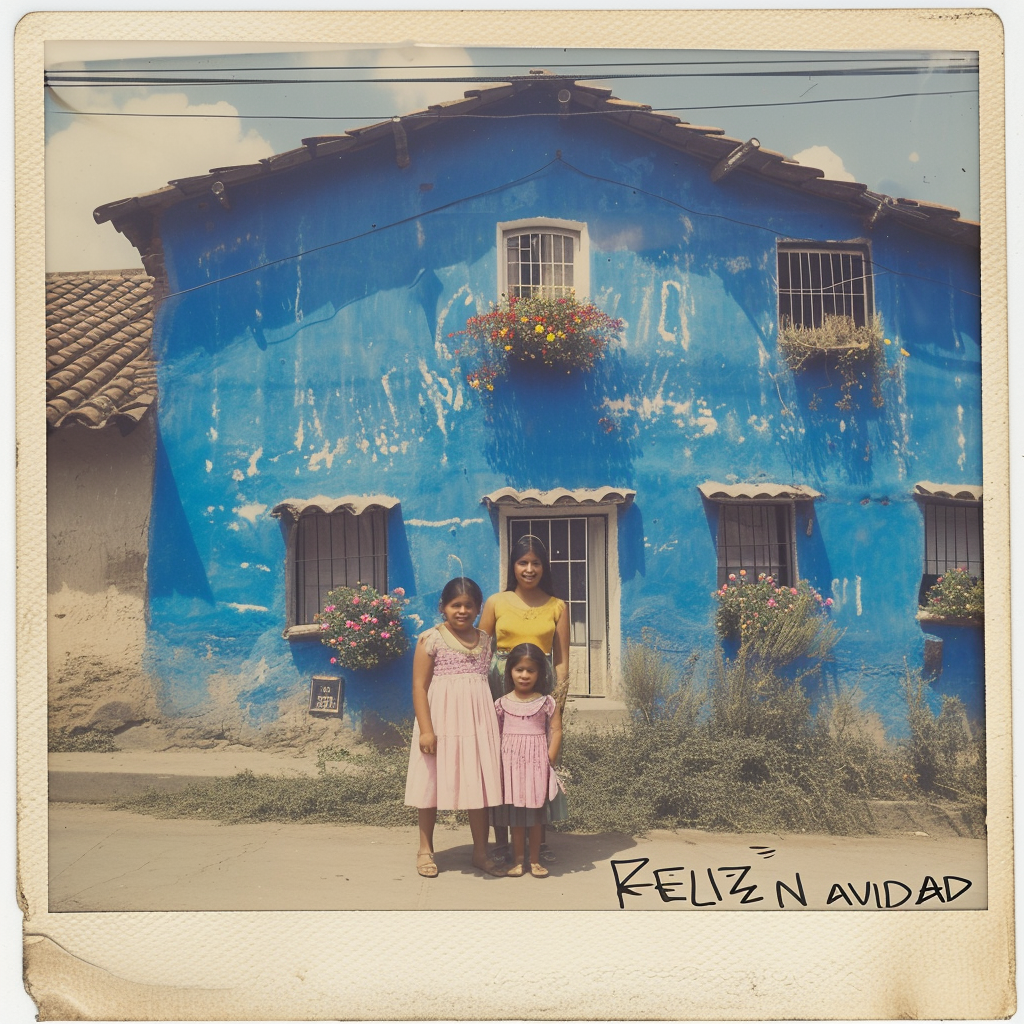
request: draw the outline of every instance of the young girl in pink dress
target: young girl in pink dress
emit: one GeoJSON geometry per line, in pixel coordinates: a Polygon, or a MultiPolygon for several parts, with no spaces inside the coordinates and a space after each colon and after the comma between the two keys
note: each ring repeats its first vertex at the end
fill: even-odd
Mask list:
{"type": "Polygon", "coordinates": [[[553,768],[558,756],[562,735],[561,716],[555,701],[548,691],[545,654],[536,645],[525,643],[513,648],[507,658],[505,669],[505,694],[495,701],[501,736],[501,756],[505,805],[494,812],[496,824],[512,826],[513,865],[507,871],[508,876],[517,877],[524,875],[526,837],[529,830],[530,872],[534,877],[544,878],[550,873],[541,863],[541,847],[544,824],[567,817],[564,797],[553,768]]]}
{"type": "Polygon", "coordinates": [[[413,701],[415,717],[404,803],[419,808],[419,850],[416,863],[419,875],[430,878],[439,874],[433,855],[433,833],[438,809],[467,810],[473,839],[473,866],[487,874],[502,876],[507,872],[492,861],[487,852],[488,808],[502,803],[502,789],[499,728],[487,678],[491,654],[490,636],[473,626],[484,600],[476,582],[462,577],[450,581],[442,591],[439,606],[444,622],[420,635],[413,660],[413,701]]]}

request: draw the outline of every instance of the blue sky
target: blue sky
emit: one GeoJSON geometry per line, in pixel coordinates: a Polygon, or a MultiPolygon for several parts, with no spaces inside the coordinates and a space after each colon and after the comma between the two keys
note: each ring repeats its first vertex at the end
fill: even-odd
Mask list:
{"type": "Polygon", "coordinates": [[[289,84],[209,84],[55,86],[47,97],[48,270],[108,269],[139,264],[133,250],[109,225],[95,226],[90,213],[96,205],[160,187],[169,179],[204,172],[213,167],[253,161],[300,145],[302,137],[329,134],[461,96],[472,82],[431,82],[424,79],[526,74],[532,67],[575,76],[619,75],[596,80],[622,99],[650,104],[692,123],[722,127],[730,137],[757,137],[763,146],[823,169],[827,176],[859,181],[876,191],[955,206],[966,219],[979,217],[978,94],[975,55],[969,51],[779,51],[474,48],[397,45],[387,49],[269,47],[260,52],[212,47],[174,54],[168,45],[47,43],[47,72],[109,73],[115,77],[161,74],[175,78],[288,78],[289,84]]]}

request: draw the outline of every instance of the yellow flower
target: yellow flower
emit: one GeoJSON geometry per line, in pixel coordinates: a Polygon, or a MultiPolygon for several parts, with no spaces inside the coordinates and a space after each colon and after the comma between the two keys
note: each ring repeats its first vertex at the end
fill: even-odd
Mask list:
{"type": "Polygon", "coordinates": [[[508,333],[508,328],[502,328],[500,332],[499,333],[500,337],[506,337],[508,333]]]}
{"type": "Polygon", "coordinates": [[[528,322],[528,318],[526,316],[522,316],[519,321],[524,323],[528,322]]]}
{"type": "Polygon", "coordinates": [[[543,324],[537,324],[534,329],[536,333],[540,334],[544,332],[545,328],[543,324]]]}
{"type": "Polygon", "coordinates": [[[504,348],[505,351],[510,351],[512,348],[512,346],[510,345],[505,345],[504,348]]]}
{"type": "Polygon", "coordinates": [[[546,340],[550,342],[555,340],[555,334],[550,332],[546,335],[546,340]]]}
{"type": "Polygon", "coordinates": [[[888,345],[892,344],[891,340],[887,338],[884,339],[884,344],[888,345]]]}
{"type": "Polygon", "coordinates": [[[479,381],[475,380],[470,382],[470,386],[474,388],[479,388],[480,384],[479,381]]]}
{"type": "Polygon", "coordinates": [[[905,357],[909,357],[910,355],[909,351],[903,348],[900,349],[902,355],[905,357]]]}
{"type": "Polygon", "coordinates": [[[494,388],[493,384],[489,384],[487,387],[487,390],[492,391],[494,390],[494,388]]]}

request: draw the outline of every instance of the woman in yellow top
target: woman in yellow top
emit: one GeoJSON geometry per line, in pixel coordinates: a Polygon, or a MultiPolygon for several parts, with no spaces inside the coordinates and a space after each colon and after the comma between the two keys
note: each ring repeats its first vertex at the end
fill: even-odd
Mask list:
{"type": "MultiPolygon", "coordinates": [[[[548,656],[547,670],[551,675],[551,689],[560,713],[563,709],[568,688],[569,652],[569,615],[565,602],[554,596],[549,557],[545,546],[539,538],[528,534],[519,539],[510,552],[505,590],[488,598],[480,617],[479,628],[495,638],[496,653],[490,676],[492,695],[496,700],[503,695],[504,668],[508,652],[521,643],[533,643],[548,656]]],[[[507,827],[495,823],[495,841],[499,849],[508,845],[507,827]]],[[[554,858],[544,844],[541,853],[542,858],[550,863],[554,858]]]]}

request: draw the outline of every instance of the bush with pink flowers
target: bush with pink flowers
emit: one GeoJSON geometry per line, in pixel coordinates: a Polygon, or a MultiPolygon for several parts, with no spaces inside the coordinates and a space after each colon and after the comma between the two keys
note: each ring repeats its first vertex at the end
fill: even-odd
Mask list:
{"type": "Polygon", "coordinates": [[[748,578],[744,569],[730,577],[713,595],[717,601],[716,628],[721,637],[739,640],[741,656],[753,655],[763,663],[779,666],[786,665],[800,658],[827,659],[842,634],[830,620],[831,598],[824,598],[804,579],[793,587],[781,585],[772,575],[760,573],[756,581],[748,578]]]}
{"type": "Polygon", "coordinates": [[[966,567],[959,567],[948,570],[944,575],[938,577],[936,583],[928,590],[924,600],[924,609],[933,615],[960,618],[980,619],[984,617],[984,586],[981,580],[971,575],[966,567]]]}
{"type": "Polygon", "coordinates": [[[372,587],[359,583],[352,587],[339,587],[329,592],[324,609],[314,619],[320,624],[321,642],[332,649],[331,663],[348,669],[371,669],[401,656],[408,650],[409,642],[403,625],[402,614],[407,602],[403,587],[394,588],[389,594],[382,594],[372,587]]]}

